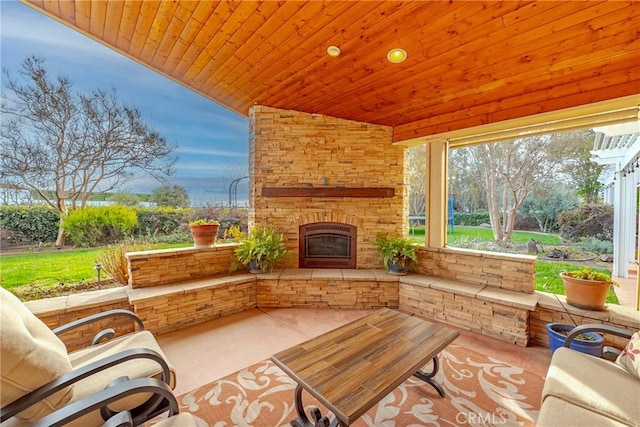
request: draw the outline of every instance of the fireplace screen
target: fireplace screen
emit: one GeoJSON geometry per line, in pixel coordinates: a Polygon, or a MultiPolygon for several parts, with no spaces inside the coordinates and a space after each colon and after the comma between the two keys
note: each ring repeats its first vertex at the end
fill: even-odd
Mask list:
{"type": "Polygon", "coordinates": [[[355,268],[356,264],[356,228],[347,224],[329,223],[316,223],[304,225],[300,227],[300,257],[299,262],[300,268],[355,268]]]}

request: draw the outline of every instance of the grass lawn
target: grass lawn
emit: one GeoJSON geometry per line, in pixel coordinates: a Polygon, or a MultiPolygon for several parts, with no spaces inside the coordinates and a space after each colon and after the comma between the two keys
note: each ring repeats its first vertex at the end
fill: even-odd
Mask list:
{"type": "MultiPolygon", "coordinates": [[[[97,273],[94,269],[98,255],[105,249],[78,249],[47,252],[34,252],[16,255],[1,255],[0,260],[0,277],[2,288],[9,289],[17,286],[28,285],[41,286],[45,288],[53,287],[61,283],[66,284],[92,282],[97,280],[97,273]]],[[[166,244],[153,246],[156,249],[191,246],[192,242],[183,244],[166,244]]],[[[103,271],[100,278],[106,278],[103,271]]]]}
{"type": "MultiPolygon", "coordinates": [[[[455,226],[453,232],[447,231],[447,243],[453,246],[458,242],[462,240],[470,240],[493,241],[493,233],[491,229],[477,227],[463,226],[455,226]]],[[[517,244],[521,244],[526,243],[533,239],[544,245],[558,245],[562,243],[562,239],[558,235],[521,231],[513,231],[511,242],[517,244]]],[[[423,226],[419,227],[412,227],[410,231],[410,235],[413,240],[418,243],[424,243],[425,228],[423,226]]]]}
{"type": "MultiPolygon", "coordinates": [[[[456,241],[463,239],[471,239],[491,241],[493,240],[493,233],[491,229],[475,227],[471,227],[455,226],[453,232],[449,231],[448,230],[447,237],[449,244],[454,245],[456,241]]],[[[544,245],[558,245],[562,243],[562,239],[557,235],[532,232],[518,231],[514,231],[511,238],[511,242],[515,244],[521,244],[526,243],[533,239],[544,245]]]]}

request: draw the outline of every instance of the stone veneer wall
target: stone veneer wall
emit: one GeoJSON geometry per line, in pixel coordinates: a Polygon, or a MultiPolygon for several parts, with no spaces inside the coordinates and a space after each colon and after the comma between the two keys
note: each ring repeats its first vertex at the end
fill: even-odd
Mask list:
{"type": "Polygon", "coordinates": [[[293,269],[259,276],[257,281],[256,300],[258,307],[275,307],[360,309],[393,308],[398,308],[399,302],[398,277],[389,275],[383,270],[352,270],[330,269],[293,269]]]}
{"type": "Polygon", "coordinates": [[[128,261],[129,284],[134,288],[171,284],[188,280],[219,276],[229,273],[231,265],[236,261],[234,251],[237,246],[236,244],[225,244],[207,248],[184,248],[131,252],[125,254],[128,261]]]}
{"type": "Polygon", "coordinates": [[[253,106],[250,112],[250,138],[249,145],[250,175],[249,194],[250,202],[249,225],[273,225],[285,235],[289,256],[279,267],[298,268],[298,226],[311,222],[341,222],[357,226],[357,268],[380,268],[373,244],[377,233],[407,233],[408,226],[407,184],[404,180],[405,151],[403,147],[392,146],[392,128],[317,115],[260,106],[253,106]],[[323,178],[326,178],[326,187],[395,187],[395,196],[391,198],[306,197],[262,197],[263,187],[324,187],[323,178]]]}
{"type": "MultiPolygon", "coordinates": [[[[640,313],[632,308],[618,305],[608,304],[605,311],[584,310],[570,305],[566,303],[566,297],[562,295],[556,295],[544,292],[538,292],[540,296],[536,309],[530,313],[530,341],[535,344],[548,347],[548,339],[545,325],[548,323],[557,322],[571,325],[596,324],[604,324],[623,328],[632,331],[640,331],[640,313]]],[[[627,340],[610,334],[605,336],[605,344],[620,348],[625,347],[627,340]]]]}
{"type": "MultiPolygon", "coordinates": [[[[130,303],[125,287],[87,292],[67,296],[28,301],[24,304],[51,329],[94,314],[114,309],[134,310],[130,303]]],[[[74,329],[58,336],[66,346],[68,351],[73,351],[77,349],[89,346],[95,334],[107,328],[113,328],[119,336],[134,331],[135,323],[126,317],[116,317],[107,319],[74,329]]]]}
{"type": "MultiPolygon", "coordinates": [[[[400,279],[399,300],[401,310],[462,328],[477,333],[522,346],[526,346],[529,341],[529,310],[533,308],[535,304],[514,303],[514,296],[506,296],[502,303],[480,298],[479,294],[483,291],[483,286],[477,284],[466,286],[458,282],[447,279],[439,279],[438,287],[430,286],[425,286],[413,277],[407,276],[407,279],[400,279]]],[[[425,275],[423,281],[429,281],[425,275]]]]}
{"type": "Polygon", "coordinates": [[[533,293],[535,286],[535,257],[526,255],[492,253],[472,250],[453,248],[433,248],[421,247],[417,249],[418,264],[414,269],[416,273],[474,283],[527,293],[533,293]]]}
{"type": "Polygon", "coordinates": [[[144,321],[145,327],[155,333],[165,333],[257,307],[256,306],[256,280],[255,275],[245,274],[235,274],[230,276],[197,280],[149,288],[129,289],[129,298],[135,312],[144,321]]]}

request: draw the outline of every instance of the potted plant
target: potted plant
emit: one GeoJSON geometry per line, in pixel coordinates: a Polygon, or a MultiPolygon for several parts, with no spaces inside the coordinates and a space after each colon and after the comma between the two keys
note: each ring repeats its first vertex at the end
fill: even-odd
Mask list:
{"type": "Polygon", "coordinates": [[[563,281],[568,304],[584,309],[595,310],[605,310],[605,303],[610,287],[617,285],[608,274],[595,271],[588,267],[577,270],[568,272],[561,272],[560,275],[563,281]]]}
{"type": "MultiPolygon", "coordinates": [[[[602,356],[602,351],[604,342],[604,338],[599,334],[592,332],[585,332],[576,336],[572,341],[569,348],[598,357],[602,356]]],[[[552,353],[558,348],[563,347],[567,336],[574,326],[560,323],[549,323],[545,325],[547,332],[549,341],[549,345],[552,353]]]]}
{"type": "Polygon", "coordinates": [[[375,242],[379,256],[385,268],[389,274],[400,275],[406,275],[410,266],[417,262],[417,258],[414,245],[409,239],[396,236],[386,236],[378,235],[375,242]]]}
{"type": "Polygon", "coordinates": [[[209,218],[203,218],[190,221],[189,224],[190,231],[194,241],[194,246],[197,248],[212,247],[215,242],[220,224],[217,220],[209,218]]]}
{"type": "Polygon", "coordinates": [[[276,233],[274,227],[254,227],[249,235],[235,250],[237,260],[242,264],[249,267],[251,273],[263,273],[268,271],[272,271],[274,264],[283,257],[287,252],[283,236],[284,235],[276,233]]]}

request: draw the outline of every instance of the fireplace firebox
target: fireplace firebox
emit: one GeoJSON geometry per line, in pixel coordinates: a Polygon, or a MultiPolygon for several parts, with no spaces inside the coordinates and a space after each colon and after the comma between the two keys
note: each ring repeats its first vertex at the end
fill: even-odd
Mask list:
{"type": "Polygon", "coordinates": [[[348,224],[334,223],[313,223],[300,226],[299,231],[299,268],[345,268],[352,269],[356,268],[356,227],[348,224]]]}

